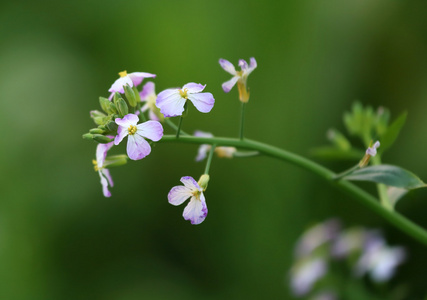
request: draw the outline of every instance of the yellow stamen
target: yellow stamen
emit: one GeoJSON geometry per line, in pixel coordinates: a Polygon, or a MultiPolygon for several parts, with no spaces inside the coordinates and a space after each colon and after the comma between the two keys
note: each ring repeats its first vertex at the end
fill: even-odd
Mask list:
{"type": "Polygon", "coordinates": [[[187,99],[188,99],[188,95],[187,92],[188,94],[188,89],[186,88],[183,90],[180,89],[179,92],[182,98],[187,99]]]}
{"type": "Polygon", "coordinates": [[[92,160],[92,162],[94,165],[94,169],[97,173],[99,170],[98,165],[96,160],[92,160]]]}
{"type": "Polygon", "coordinates": [[[127,71],[125,70],[126,71],[119,72],[120,77],[126,77],[127,75],[127,71]]]}
{"type": "Polygon", "coordinates": [[[196,199],[200,201],[200,196],[201,192],[197,190],[194,190],[192,193],[192,194],[196,199]]]}
{"type": "Polygon", "coordinates": [[[136,132],[137,131],[137,127],[133,125],[130,125],[128,129],[129,136],[130,135],[134,135],[136,132]]]}

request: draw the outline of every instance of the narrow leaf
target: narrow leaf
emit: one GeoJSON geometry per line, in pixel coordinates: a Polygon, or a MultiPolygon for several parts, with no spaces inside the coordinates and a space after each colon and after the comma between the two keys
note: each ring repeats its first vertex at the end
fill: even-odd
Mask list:
{"type": "Polygon", "coordinates": [[[387,129],[387,130],[381,138],[381,144],[380,153],[382,153],[391,146],[393,145],[396,140],[402,128],[406,121],[407,113],[405,110],[387,129]]]}
{"type": "Polygon", "coordinates": [[[378,183],[382,183],[386,185],[391,186],[408,189],[414,189],[424,187],[427,185],[414,174],[406,170],[396,166],[388,165],[377,165],[359,169],[348,175],[343,177],[343,179],[358,181],[369,181],[378,183]]]}

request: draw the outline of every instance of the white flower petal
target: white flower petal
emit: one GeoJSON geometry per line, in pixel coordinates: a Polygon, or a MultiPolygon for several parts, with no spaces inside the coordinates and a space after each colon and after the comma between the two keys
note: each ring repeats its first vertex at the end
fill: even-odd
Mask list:
{"type": "Polygon", "coordinates": [[[170,191],[168,195],[168,202],[171,204],[176,206],[181,204],[186,200],[191,197],[192,197],[192,190],[184,186],[174,186],[170,191]]]}
{"type": "Polygon", "coordinates": [[[197,198],[193,196],[190,201],[185,208],[183,214],[184,220],[188,220],[192,223],[190,224],[196,225],[202,223],[206,217],[208,212],[207,207],[203,193],[200,194],[200,199],[197,199],[197,198]]]}

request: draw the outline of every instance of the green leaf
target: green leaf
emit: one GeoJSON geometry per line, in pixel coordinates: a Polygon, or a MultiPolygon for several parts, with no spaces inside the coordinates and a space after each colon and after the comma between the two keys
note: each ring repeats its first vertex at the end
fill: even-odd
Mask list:
{"type": "Polygon", "coordinates": [[[382,153],[387,149],[394,143],[398,136],[402,128],[406,121],[407,114],[406,110],[389,126],[383,136],[380,138],[381,146],[379,149],[379,152],[382,153]]]}
{"type": "Polygon", "coordinates": [[[387,188],[387,194],[390,202],[393,207],[395,206],[398,201],[406,195],[409,191],[406,189],[394,187],[391,186],[387,188]]]}
{"type": "Polygon", "coordinates": [[[342,178],[347,180],[362,181],[368,181],[385,184],[385,185],[408,189],[414,189],[424,187],[426,187],[426,184],[414,174],[406,170],[396,166],[388,165],[377,165],[359,169],[342,178]]]}
{"type": "Polygon", "coordinates": [[[332,146],[326,146],[322,147],[319,147],[315,148],[310,151],[310,155],[317,158],[327,160],[360,160],[364,155],[365,154],[363,150],[354,149],[346,150],[340,149],[336,147],[332,146]]]}

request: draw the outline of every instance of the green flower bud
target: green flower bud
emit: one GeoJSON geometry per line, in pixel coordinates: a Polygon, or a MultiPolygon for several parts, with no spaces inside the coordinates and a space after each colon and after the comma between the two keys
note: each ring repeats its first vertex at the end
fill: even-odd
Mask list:
{"type": "Polygon", "coordinates": [[[108,118],[108,116],[101,112],[96,110],[90,112],[90,116],[94,121],[96,125],[104,125],[108,118]]]}
{"type": "Polygon", "coordinates": [[[208,174],[203,174],[200,178],[198,182],[198,185],[204,190],[208,189],[207,188],[210,177],[208,174]]]}
{"type": "Polygon", "coordinates": [[[104,132],[105,131],[99,128],[92,128],[94,129],[90,129],[89,132],[89,133],[94,134],[103,134],[104,132]]]}
{"type": "Polygon", "coordinates": [[[103,135],[99,134],[94,134],[93,136],[93,140],[98,141],[96,142],[104,144],[109,143],[113,141],[113,139],[111,139],[103,135]]]}
{"type": "Polygon", "coordinates": [[[137,103],[137,100],[134,92],[130,86],[128,85],[127,85],[123,87],[125,92],[126,99],[128,100],[130,106],[132,107],[136,107],[137,103]]]}
{"type": "Polygon", "coordinates": [[[108,110],[110,101],[106,98],[102,97],[99,97],[99,99],[100,105],[104,112],[109,113],[109,111],[108,110]]]}
{"type": "Polygon", "coordinates": [[[110,122],[106,124],[107,131],[108,130],[110,131],[113,132],[117,131],[118,127],[118,126],[114,121],[110,121],[110,122]]]}
{"type": "Polygon", "coordinates": [[[128,159],[128,156],[124,154],[120,155],[107,156],[104,163],[104,167],[114,167],[121,166],[126,164],[128,159]]]}
{"type": "Polygon", "coordinates": [[[89,133],[84,134],[82,135],[83,139],[89,140],[93,140],[93,135],[89,133]]]}
{"type": "Polygon", "coordinates": [[[110,114],[117,114],[118,112],[118,111],[114,103],[113,102],[109,102],[107,112],[110,114]]]}
{"type": "Polygon", "coordinates": [[[122,118],[126,115],[128,114],[128,107],[124,99],[121,98],[117,100],[116,106],[118,110],[120,117],[122,118]]]}
{"type": "Polygon", "coordinates": [[[137,90],[136,86],[133,86],[132,89],[135,95],[137,103],[140,103],[141,101],[140,95],[138,90],[137,90]]]}
{"type": "Polygon", "coordinates": [[[121,95],[119,94],[121,93],[115,92],[113,99],[114,104],[117,106],[117,101],[120,99],[122,99],[121,95]]]}

